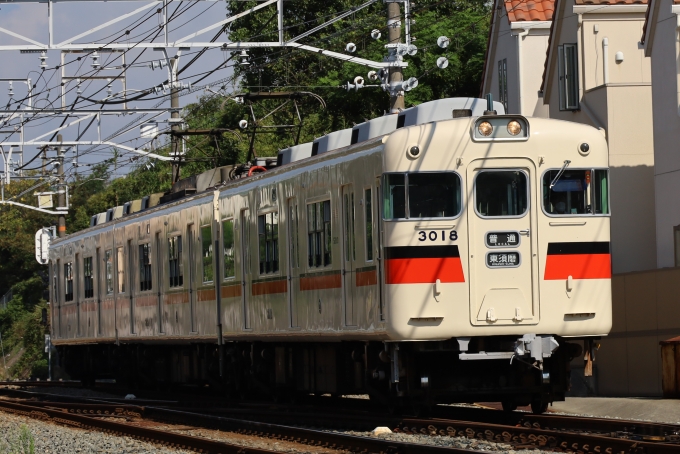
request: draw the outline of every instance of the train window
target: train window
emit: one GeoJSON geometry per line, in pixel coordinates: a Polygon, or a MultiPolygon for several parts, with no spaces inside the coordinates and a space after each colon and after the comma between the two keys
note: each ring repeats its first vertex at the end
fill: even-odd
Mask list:
{"type": "Polygon", "coordinates": [[[608,192],[608,171],[604,169],[567,169],[559,176],[560,169],[546,171],[543,177],[543,203],[546,213],[552,215],[609,214],[608,192]]]}
{"type": "Polygon", "coordinates": [[[64,270],[65,292],[65,301],[73,301],[74,297],[73,286],[73,266],[72,262],[64,263],[64,270]]]}
{"type": "Polygon", "coordinates": [[[106,279],[106,294],[108,295],[113,294],[113,281],[112,252],[114,252],[110,249],[105,251],[105,258],[104,256],[106,279]]]}
{"type": "Polygon", "coordinates": [[[259,258],[260,274],[274,273],[279,271],[278,262],[278,212],[273,212],[258,216],[258,231],[259,253],[259,258]]]}
{"type": "Polygon", "coordinates": [[[475,181],[475,200],[477,213],[486,217],[499,217],[522,216],[527,210],[528,202],[527,191],[527,175],[519,170],[494,170],[492,171],[483,171],[478,174],[475,181]]]}
{"type": "Polygon", "coordinates": [[[125,293],[126,289],[125,288],[125,272],[124,268],[125,260],[124,254],[123,247],[118,247],[117,250],[116,267],[117,265],[117,273],[118,293],[125,293]]]}
{"type": "Polygon", "coordinates": [[[150,242],[145,244],[139,245],[139,254],[140,276],[140,291],[145,291],[152,290],[151,258],[151,246],[150,242]]]}
{"type": "Polygon", "coordinates": [[[461,185],[460,178],[456,173],[442,172],[428,173],[411,173],[407,174],[408,192],[408,218],[427,218],[456,217],[461,211],[461,185]]]}
{"type": "Polygon", "coordinates": [[[91,298],[94,296],[93,279],[93,274],[92,257],[87,257],[83,259],[84,282],[84,299],[91,298]]]}
{"type": "Polygon", "coordinates": [[[386,174],[384,177],[384,186],[383,191],[384,199],[383,203],[384,213],[384,219],[393,219],[406,218],[405,174],[386,174]]]}
{"type": "Polygon", "coordinates": [[[182,237],[179,235],[168,238],[168,248],[169,270],[169,287],[181,287],[183,284],[182,244],[182,237]]]}
{"type": "Polygon", "coordinates": [[[307,205],[308,239],[308,263],[309,267],[323,267],[331,264],[331,243],[332,239],[331,232],[331,214],[330,201],[312,203],[307,205]]]}
{"type": "Polygon", "coordinates": [[[222,238],[224,258],[224,278],[231,278],[235,276],[235,258],[234,254],[235,250],[234,235],[234,224],[233,220],[225,220],[222,224],[222,238]]]}
{"type": "Polygon", "coordinates": [[[365,190],[364,198],[365,202],[365,232],[366,242],[365,240],[366,248],[366,261],[373,261],[373,227],[372,206],[373,208],[372,199],[372,190],[369,188],[365,190]]]}
{"type": "Polygon", "coordinates": [[[203,282],[205,283],[213,281],[213,257],[212,234],[212,230],[211,226],[203,226],[201,229],[202,253],[203,275],[203,282]]]}

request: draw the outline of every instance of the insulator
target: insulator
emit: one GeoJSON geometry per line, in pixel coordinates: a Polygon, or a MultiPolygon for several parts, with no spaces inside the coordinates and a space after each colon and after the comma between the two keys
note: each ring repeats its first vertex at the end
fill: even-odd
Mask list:
{"type": "Polygon", "coordinates": [[[9,81],[9,95],[10,97],[14,95],[13,88],[13,86],[12,81],[9,81]]]}
{"type": "Polygon", "coordinates": [[[94,51],[92,55],[91,54],[92,61],[91,65],[93,69],[98,70],[100,67],[101,66],[99,62],[99,56],[97,52],[98,51],[94,51]]]}
{"type": "Polygon", "coordinates": [[[47,68],[47,64],[46,61],[48,57],[47,58],[46,52],[42,51],[40,55],[40,68],[44,70],[45,69],[47,68]]]}

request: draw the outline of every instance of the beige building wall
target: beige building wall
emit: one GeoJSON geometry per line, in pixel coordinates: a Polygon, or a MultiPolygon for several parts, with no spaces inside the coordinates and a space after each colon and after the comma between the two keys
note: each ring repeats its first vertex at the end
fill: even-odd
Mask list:
{"type": "Polygon", "coordinates": [[[611,241],[613,273],[622,273],[656,268],[656,239],[654,193],[654,154],[652,134],[651,67],[639,44],[645,12],[641,5],[574,5],[574,0],[558,2],[557,22],[553,32],[550,62],[546,75],[544,101],[549,106],[549,117],[588,124],[603,129],[609,144],[611,179],[611,241]],[[579,68],[580,111],[561,111],[559,107],[557,48],[557,44],[578,44],[579,68]],[[609,82],[604,85],[604,64],[603,37],[608,39],[608,63],[609,82]],[[623,62],[616,63],[615,58],[616,52],[623,52],[623,62]]]}
{"type": "Polygon", "coordinates": [[[659,342],[677,336],[679,332],[680,306],[678,299],[680,292],[680,268],[665,269],[615,275],[612,281],[613,311],[613,325],[610,335],[602,339],[596,360],[597,388],[598,394],[608,396],[660,396],[662,392],[661,383],[661,360],[659,342]]]}
{"type": "Polygon", "coordinates": [[[654,133],[655,157],[656,231],[657,267],[675,267],[673,227],[680,225],[680,130],[678,72],[677,25],[677,14],[672,12],[674,2],[670,0],[655,0],[652,4],[654,14],[650,14],[649,19],[654,27],[647,27],[651,35],[647,37],[645,44],[652,70],[653,129],[654,133]]]}

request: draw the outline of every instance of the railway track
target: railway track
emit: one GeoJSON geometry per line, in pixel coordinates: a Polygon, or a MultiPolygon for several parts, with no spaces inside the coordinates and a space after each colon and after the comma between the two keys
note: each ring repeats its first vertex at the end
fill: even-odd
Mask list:
{"type": "MultiPolygon", "coordinates": [[[[311,406],[293,406],[269,404],[243,404],[229,407],[185,408],[187,402],[171,401],[137,401],[132,405],[100,399],[89,399],[49,396],[62,402],[35,402],[34,406],[56,408],[77,414],[114,412],[118,408],[116,415],[125,416],[125,412],[137,413],[145,418],[199,426],[266,436],[339,446],[352,446],[344,434],[329,433],[327,429],[368,431],[378,426],[388,426],[395,432],[434,436],[456,436],[510,444],[517,448],[537,448],[561,452],[576,452],[606,454],[630,453],[643,454],[663,454],[680,452],[680,426],[670,424],[545,414],[539,415],[518,412],[508,413],[496,410],[441,406],[435,407],[431,418],[401,417],[360,410],[362,406],[353,401],[351,408],[331,410],[327,407],[311,406]]],[[[39,398],[44,394],[15,390],[9,392],[15,396],[39,398]]],[[[362,445],[361,451],[380,452],[385,446],[362,445]]],[[[417,445],[417,452],[424,452],[425,445],[417,445]]],[[[396,452],[409,452],[405,446],[396,452]]],[[[384,440],[368,439],[372,442],[384,440]]]]}

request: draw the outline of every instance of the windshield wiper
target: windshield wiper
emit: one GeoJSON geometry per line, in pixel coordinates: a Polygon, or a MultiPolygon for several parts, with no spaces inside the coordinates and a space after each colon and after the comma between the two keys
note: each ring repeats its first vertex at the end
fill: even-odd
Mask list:
{"type": "Polygon", "coordinates": [[[550,190],[554,187],[556,183],[562,175],[571,162],[570,160],[566,160],[565,159],[564,164],[558,173],[552,181],[551,180],[550,186],[550,190]]]}

